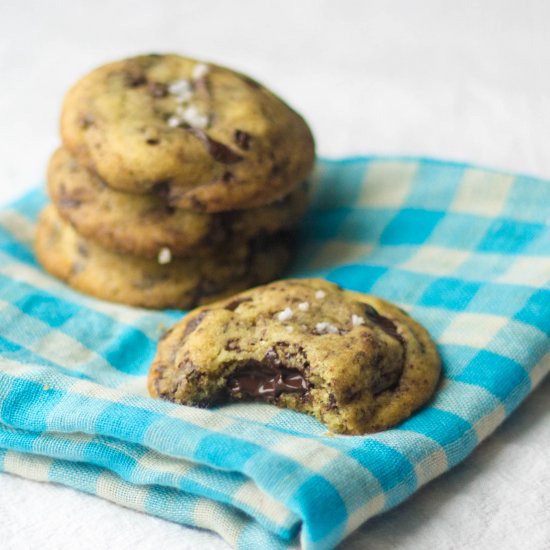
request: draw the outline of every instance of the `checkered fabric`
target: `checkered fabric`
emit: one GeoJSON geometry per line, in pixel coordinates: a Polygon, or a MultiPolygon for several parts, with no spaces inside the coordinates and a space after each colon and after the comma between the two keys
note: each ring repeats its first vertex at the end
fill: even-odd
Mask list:
{"type": "Polygon", "coordinates": [[[296,262],[288,276],[320,276],[355,290],[371,292],[397,303],[427,327],[439,345],[445,376],[433,402],[396,428],[370,436],[328,436],[324,427],[310,417],[260,404],[236,404],[212,410],[193,409],[147,398],[144,378],[155,352],[157,338],[182,313],[148,311],[111,304],[80,295],[44,273],[34,258],[32,247],[35,219],[46,199],[42,191],[34,192],[0,213],[0,470],[39,480],[60,483],[169,520],[216,531],[233,546],[243,549],[301,547],[307,549],[330,549],[369,518],[402,502],[421,486],[459,463],[511,413],[550,369],[550,182],[429,160],[359,158],[319,162],[312,206],[303,224],[296,262]]]}

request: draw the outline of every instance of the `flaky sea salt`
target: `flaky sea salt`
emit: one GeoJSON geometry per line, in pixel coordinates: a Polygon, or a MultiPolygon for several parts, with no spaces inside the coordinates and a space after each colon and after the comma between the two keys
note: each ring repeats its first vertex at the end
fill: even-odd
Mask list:
{"type": "Polygon", "coordinates": [[[168,118],[167,123],[169,127],[174,128],[178,127],[183,121],[180,117],[173,115],[168,118]]]}
{"type": "Polygon", "coordinates": [[[164,247],[159,250],[158,257],[158,263],[162,265],[167,264],[171,262],[172,258],[171,250],[166,247],[164,247]]]}
{"type": "Polygon", "coordinates": [[[282,322],[286,321],[292,318],[293,314],[292,309],[288,307],[276,314],[277,319],[282,322]]]}
{"type": "Polygon", "coordinates": [[[309,310],[310,304],[309,306],[309,302],[303,302],[298,304],[298,308],[299,310],[304,312],[309,310]]]}
{"type": "Polygon", "coordinates": [[[363,317],[353,314],[352,315],[351,319],[353,327],[354,326],[359,326],[364,324],[365,323],[365,319],[363,317]]]}
{"type": "Polygon", "coordinates": [[[325,291],[321,290],[317,290],[315,293],[315,298],[320,300],[324,298],[325,298],[326,294],[325,291]]]}
{"type": "Polygon", "coordinates": [[[183,120],[191,126],[195,128],[199,128],[204,129],[208,124],[208,116],[205,114],[200,112],[195,106],[191,105],[184,109],[182,115],[183,120]]]}
{"type": "Polygon", "coordinates": [[[319,334],[335,334],[339,332],[338,328],[334,325],[328,322],[319,322],[321,323],[317,323],[315,327],[315,331],[319,334]]]}
{"type": "Polygon", "coordinates": [[[199,63],[193,68],[192,73],[192,77],[194,80],[198,80],[202,78],[208,74],[209,70],[209,66],[203,63],[199,63]]]}
{"type": "Polygon", "coordinates": [[[168,92],[173,95],[179,98],[184,98],[192,96],[192,87],[190,81],[185,79],[181,79],[173,82],[169,84],[168,88],[168,92]]]}

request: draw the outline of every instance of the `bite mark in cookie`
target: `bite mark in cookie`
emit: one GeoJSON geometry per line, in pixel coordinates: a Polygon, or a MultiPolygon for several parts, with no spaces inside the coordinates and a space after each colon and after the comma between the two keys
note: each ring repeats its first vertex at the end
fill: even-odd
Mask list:
{"type": "Polygon", "coordinates": [[[344,290],[326,281],[305,279],[280,281],[250,290],[231,298],[194,311],[174,326],[170,336],[161,342],[149,376],[151,395],[187,405],[205,406],[243,400],[262,401],[310,414],[328,426],[334,433],[359,434],[386,429],[404,420],[427,401],[434,392],[440,374],[440,364],[435,345],[422,327],[396,307],[376,297],[344,290]]]}

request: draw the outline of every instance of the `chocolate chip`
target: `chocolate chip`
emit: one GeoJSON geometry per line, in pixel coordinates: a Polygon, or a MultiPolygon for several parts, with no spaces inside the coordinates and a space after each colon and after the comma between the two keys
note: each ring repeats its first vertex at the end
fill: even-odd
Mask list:
{"type": "Polygon", "coordinates": [[[245,150],[249,150],[250,146],[251,138],[250,134],[241,130],[237,129],[234,135],[234,139],[236,143],[241,149],[245,150]]]}
{"type": "Polygon", "coordinates": [[[183,338],[185,338],[186,337],[196,329],[205,317],[208,312],[208,310],[203,310],[203,311],[198,314],[198,315],[188,322],[183,334],[183,338]]]}
{"type": "Polygon", "coordinates": [[[160,140],[156,138],[150,138],[146,140],[146,144],[151,145],[158,145],[160,142],[160,140]]]}
{"type": "Polygon", "coordinates": [[[283,367],[275,368],[269,367],[256,360],[249,360],[241,363],[231,376],[227,379],[227,388],[230,396],[268,400],[279,397],[282,393],[297,393],[302,394],[309,389],[309,385],[301,372],[296,369],[283,367]]]}
{"type": "Polygon", "coordinates": [[[378,326],[382,330],[391,337],[396,339],[404,345],[404,339],[398,331],[396,326],[394,322],[388,318],[379,314],[379,313],[375,308],[368,304],[363,304],[366,317],[374,324],[378,326]]]}
{"type": "Polygon", "coordinates": [[[141,69],[137,68],[130,68],[124,75],[125,84],[129,87],[133,88],[138,87],[145,84],[147,80],[145,73],[141,69]]]}
{"type": "Polygon", "coordinates": [[[282,363],[274,347],[270,347],[264,356],[263,360],[267,362],[267,363],[271,365],[278,366],[282,363]]]}
{"type": "Polygon", "coordinates": [[[397,371],[382,373],[379,375],[378,379],[374,380],[372,385],[371,390],[375,396],[387,390],[394,390],[397,388],[399,381],[399,377],[401,370],[397,371]]]}
{"type": "Polygon", "coordinates": [[[225,349],[227,351],[241,351],[241,349],[239,345],[239,341],[241,341],[237,338],[231,338],[226,342],[225,349]]]}
{"type": "Polygon", "coordinates": [[[380,316],[377,310],[369,304],[363,304],[364,310],[365,313],[367,317],[371,319],[371,320],[376,319],[380,316]]]}
{"type": "Polygon", "coordinates": [[[228,183],[232,181],[234,178],[234,177],[233,173],[229,171],[225,171],[222,176],[222,180],[224,183],[228,183]]]}
{"type": "Polygon", "coordinates": [[[337,408],[337,403],[334,394],[330,393],[327,407],[328,410],[333,410],[337,408]]]}
{"type": "Polygon", "coordinates": [[[246,298],[242,298],[236,299],[230,302],[226,305],[224,309],[231,311],[235,311],[238,307],[240,305],[243,303],[252,301],[252,298],[248,297],[246,298]]]}
{"type": "Polygon", "coordinates": [[[147,89],[150,95],[156,98],[160,98],[164,97],[168,95],[168,89],[166,85],[162,83],[156,82],[149,82],[147,89]]]}
{"type": "Polygon", "coordinates": [[[78,121],[78,125],[79,125],[81,129],[85,130],[94,125],[95,121],[95,119],[93,116],[89,114],[84,114],[78,121]]]}
{"type": "Polygon", "coordinates": [[[203,143],[212,157],[217,161],[224,164],[232,164],[240,161],[244,158],[224,144],[209,137],[202,129],[189,127],[191,128],[185,128],[203,143]]]}

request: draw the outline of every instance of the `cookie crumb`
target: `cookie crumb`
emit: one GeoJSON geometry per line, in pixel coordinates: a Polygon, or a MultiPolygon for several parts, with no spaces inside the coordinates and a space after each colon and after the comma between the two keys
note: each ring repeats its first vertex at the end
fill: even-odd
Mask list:
{"type": "Polygon", "coordinates": [[[293,311],[288,307],[282,311],[278,313],[277,313],[276,317],[279,321],[283,322],[288,320],[292,318],[293,316],[293,311]]]}
{"type": "Polygon", "coordinates": [[[315,298],[320,300],[326,297],[326,295],[325,291],[318,289],[315,293],[315,298]]]}
{"type": "Polygon", "coordinates": [[[208,74],[209,70],[209,66],[203,63],[199,63],[193,68],[192,72],[192,76],[193,80],[198,80],[202,78],[208,74]]]}
{"type": "Polygon", "coordinates": [[[315,325],[315,331],[319,334],[335,334],[339,333],[339,329],[334,325],[328,322],[320,322],[315,325]]]}
{"type": "Polygon", "coordinates": [[[303,302],[298,304],[298,308],[299,310],[304,312],[309,310],[309,302],[303,302]]]}
{"type": "Polygon", "coordinates": [[[293,328],[291,325],[290,325],[286,326],[287,333],[288,332],[290,333],[293,332],[294,329],[293,328]]]}
{"type": "Polygon", "coordinates": [[[166,247],[164,247],[159,250],[158,257],[158,263],[162,265],[163,265],[167,264],[171,262],[172,258],[171,250],[166,247]]]}
{"type": "Polygon", "coordinates": [[[46,385],[43,386],[43,390],[46,391],[48,391],[50,388],[50,386],[46,384],[46,385]]]}
{"type": "Polygon", "coordinates": [[[354,326],[359,326],[364,324],[365,322],[364,318],[360,316],[353,314],[352,315],[351,319],[353,327],[354,326]]]}

